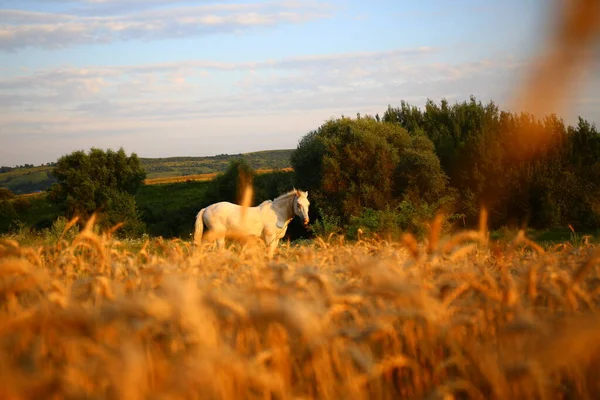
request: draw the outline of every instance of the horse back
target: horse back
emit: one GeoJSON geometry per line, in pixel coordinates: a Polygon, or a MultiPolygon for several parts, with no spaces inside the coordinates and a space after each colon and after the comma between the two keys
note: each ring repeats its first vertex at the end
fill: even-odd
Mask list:
{"type": "Polygon", "coordinates": [[[242,206],[230,202],[222,201],[224,202],[215,203],[206,208],[204,219],[209,229],[241,230],[251,234],[259,235],[262,231],[262,214],[257,207],[247,207],[244,211],[242,206]],[[242,219],[242,212],[246,213],[242,219]]]}

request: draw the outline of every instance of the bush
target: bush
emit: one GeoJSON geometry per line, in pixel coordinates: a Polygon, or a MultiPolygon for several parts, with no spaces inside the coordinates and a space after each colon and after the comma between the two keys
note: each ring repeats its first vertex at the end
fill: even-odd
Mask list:
{"type": "Polygon", "coordinates": [[[13,200],[13,205],[17,213],[22,213],[26,211],[31,207],[31,203],[29,199],[24,197],[20,197],[13,200]]]}
{"type": "Polygon", "coordinates": [[[15,196],[13,192],[9,189],[4,187],[0,187],[0,200],[6,200],[13,199],[15,196]]]}
{"type": "Polygon", "coordinates": [[[141,214],[137,207],[135,197],[128,193],[117,191],[110,191],[106,200],[106,210],[103,214],[105,219],[99,221],[98,225],[104,229],[113,227],[120,223],[124,224],[114,234],[119,237],[139,237],[147,230],[143,221],[142,222],[141,214]]]}
{"type": "Polygon", "coordinates": [[[78,235],[80,231],[78,226],[75,224],[67,230],[66,229],[69,222],[65,217],[59,216],[52,224],[50,228],[44,230],[44,238],[47,245],[56,245],[61,237],[67,241],[70,242],[78,235]]]}
{"type": "MultiPolygon", "coordinates": [[[[397,240],[405,233],[411,233],[421,240],[425,237],[429,230],[429,225],[439,211],[444,209],[445,205],[454,203],[455,197],[449,196],[440,198],[437,202],[431,204],[424,202],[414,203],[408,200],[403,200],[394,208],[387,208],[383,210],[375,210],[368,208],[364,209],[362,213],[357,216],[353,216],[348,227],[348,237],[351,239],[358,239],[358,235],[359,228],[367,237],[375,234],[386,239],[397,240]]],[[[463,217],[459,214],[446,214],[443,229],[443,233],[449,233],[454,221],[463,217]]]]}
{"type": "Polygon", "coordinates": [[[138,235],[142,233],[144,228],[136,204],[134,195],[143,184],[145,173],[135,152],[128,157],[122,148],[115,152],[111,150],[105,151],[93,148],[87,154],[82,151],[76,151],[59,159],[52,173],[57,179],[58,183],[51,188],[49,198],[56,203],[62,206],[67,218],[80,217],[80,224],[84,223],[93,213],[101,212],[103,218],[98,221],[103,228],[108,228],[120,222],[127,223],[121,232],[133,235],[138,235]]]}

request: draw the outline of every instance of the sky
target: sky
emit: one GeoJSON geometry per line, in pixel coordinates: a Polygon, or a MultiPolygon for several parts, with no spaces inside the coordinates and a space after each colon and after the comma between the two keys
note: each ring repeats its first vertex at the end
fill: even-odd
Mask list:
{"type": "MultiPolygon", "coordinates": [[[[421,108],[429,98],[438,103],[443,97],[452,103],[469,99],[471,95],[485,103],[492,100],[501,106],[507,105],[527,66],[542,45],[551,11],[547,0],[504,0],[500,2],[456,0],[295,0],[238,0],[1,0],[0,11],[0,166],[49,163],[75,150],[120,148],[143,157],[199,156],[296,147],[300,139],[330,118],[380,113],[405,101],[421,108]]],[[[575,124],[578,115],[600,125],[600,76],[589,72],[580,79],[579,89],[570,94],[570,109],[561,114],[566,123],[575,124]]]]}

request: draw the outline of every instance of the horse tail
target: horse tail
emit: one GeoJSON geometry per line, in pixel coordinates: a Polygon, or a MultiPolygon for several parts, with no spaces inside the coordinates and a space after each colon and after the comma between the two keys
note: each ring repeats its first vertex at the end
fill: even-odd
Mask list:
{"type": "Polygon", "coordinates": [[[194,238],[194,245],[197,246],[199,245],[202,237],[203,231],[203,216],[205,211],[205,207],[198,212],[198,213],[196,217],[195,225],[194,238]]]}

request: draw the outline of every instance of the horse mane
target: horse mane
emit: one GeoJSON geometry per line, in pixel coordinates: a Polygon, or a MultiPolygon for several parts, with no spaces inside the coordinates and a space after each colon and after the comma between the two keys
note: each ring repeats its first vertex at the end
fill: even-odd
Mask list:
{"type": "Polygon", "coordinates": [[[291,197],[295,195],[299,194],[299,191],[295,188],[277,197],[273,200],[274,202],[280,200],[291,197]]]}

